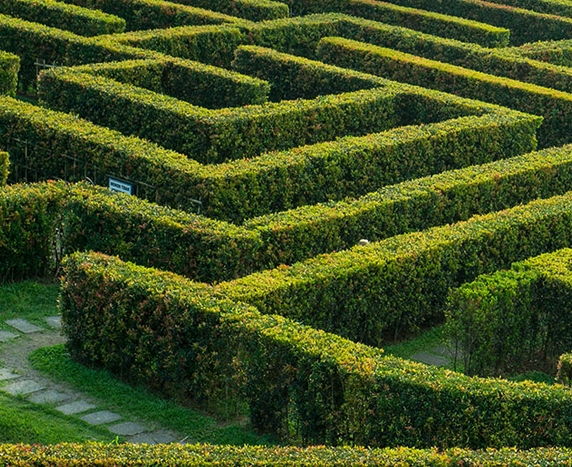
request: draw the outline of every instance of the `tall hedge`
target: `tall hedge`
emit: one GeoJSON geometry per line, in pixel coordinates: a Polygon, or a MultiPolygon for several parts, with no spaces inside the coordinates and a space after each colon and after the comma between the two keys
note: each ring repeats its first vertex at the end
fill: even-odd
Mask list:
{"type": "Polygon", "coordinates": [[[474,71],[464,68],[414,56],[393,50],[341,38],[324,38],[320,43],[318,52],[321,59],[329,63],[379,75],[396,80],[440,90],[467,97],[477,98],[526,112],[544,116],[544,121],[538,133],[539,145],[544,147],[561,145],[571,141],[572,128],[569,120],[566,116],[572,109],[572,94],[474,71]]]}
{"type": "Polygon", "coordinates": [[[289,9],[287,4],[269,0],[176,0],[175,3],[180,3],[217,11],[230,15],[253,21],[261,21],[289,17],[289,9]]]}
{"type": "Polygon", "coordinates": [[[72,65],[106,61],[143,58],[153,58],[148,51],[126,46],[109,39],[114,36],[86,37],[80,36],[70,32],[0,14],[0,35],[2,39],[2,49],[20,56],[21,68],[19,78],[21,87],[26,89],[34,85],[37,72],[36,62],[44,62],[48,65],[72,65]]]}
{"type": "Polygon", "coordinates": [[[125,20],[117,16],[106,14],[98,10],[89,9],[67,4],[63,2],[56,2],[49,0],[3,0],[0,4],[0,13],[24,19],[32,22],[36,22],[75,33],[84,36],[94,36],[103,34],[120,33],[125,30],[125,20]]]}
{"type": "Polygon", "coordinates": [[[18,79],[18,74],[20,67],[20,60],[18,56],[7,52],[0,51],[0,95],[7,95],[14,96],[16,92],[18,79]]]}
{"type": "Polygon", "coordinates": [[[60,184],[43,183],[30,186],[6,186],[0,189],[0,259],[0,282],[18,280],[31,277],[43,277],[53,273],[62,252],[55,249],[56,241],[56,230],[59,224],[59,216],[64,190],[60,184]]]}
{"type": "Polygon", "coordinates": [[[212,300],[208,286],[187,281],[172,274],[121,262],[117,259],[93,254],[75,254],[65,262],[61,299],[63,331],[68,337],[68,348],[75,359],[121,374],[132,381],[145,384],[172,396],[209,402],[237,397],[248,401],[251,423],[258,429],[297,443],[343,445],[441,447],[459,446],[476,448],[508,446],[522,447],[570,445],[572,425],[571,395],[568,389],[531,383],[511,383],[500,380],[471,378],[445,370],[391,357],[384,357],[381,351],[313,329],[275,315],[261,315],[255,308],[225,300],[212,300]]]}
{"type": "Polygon", "coordinates": [[[215,109],[248,105],[262,104],[266,102],[271,86],[268,82],[249,76],[198,62],[164,56],[160,58],[145,60],[128,60],[119,62],[103,63],[73,67],[74,71],[100,76],[124,83],[144,88],[155,93],[164,94],[197,106],[215,109]]]}
{"type": "Polygon", "coordinates": [[[365,154],[374,152],[380,155],[404,154],[403,149],[392,137],[410,141],[410,148],[425,154],[442,155],[435,159],[428,158],[419,165],[395,167],[401,179],[439,171],[443,168],[516,155],[534,149],[534,131],[538,123],[537,118],[453,97],[419,91],[409,96],[420,99],[405,100],[404,115],[411,108],[413,115],[439,116],[441,112],[464,113],[486,113],[481,117],[472,117],[420,127],[399,128],[388,133],[353,138],[348,137],[336,142],[323,143],[277,154],[272,153],[247,161],[243,160],[225,164],[203,166],[179,154],[161,148],[149,142],[117,133],[69,115],[44,109],[6,97],[0,99],[0,134],[9,146],[14,166],[24,163],[25,148],[15,140],[25,140],[42,150],[32,161],[34,170],[45,177],[64,177],[72,181],[82,180],[87,174],[96,184],[107,185],[106,174],[122,178],[133,183],[140,195],[173,207],[196,210],[195,200],[201,200],[203,214],[225,220],[238,220],[313,201],[323,201],[329,193],[345,196],[367,192],[378,187],[380,182],[395,183],[394,174],[378,170],[371,172],[372,167],[382,168],[391,158],[371,159],[371,163],[363,165],[365,154]],[[353,174],[355,185],[347,185],[345,173],[353,174]],[[457,145],[464,137],[471,144],[468,150],[466,144],[457,145]],[[452,129],[452,133],[439,133],[443,129],[452,129]],[[515,137],[505,138],[508,131],[515,137]]]}
{"type": "Polygon", "coordinates": [[[403,26],[429,34],[455,39],[464,42],[476,43],[486,47],[502,47],[508,45],[510,37],[510,32],[506,26],[501,28],[491,25],[489,21],[479,22],[461,17],[432,12],[418,8],[411,8],[375,0],[350,0],[341,11],[352,16],[360,17],[398,26],[403,26]]]}
{"type": "Polygon", "coordinates": [[[158,30],[129,32],[124,34],[112,36],[113,40],[119,43],[143,49],[157,51],[171,56],[193,60],[218,66],[228,67],[232,59],[235,48],[239,45],[247,42],[247,38],[237,26],[226,25],[219,25],[176,27],[158,30]]]}
{"type": "Polygon", "coordinates": [[[508,267],[512,262],[555,249],[569,246],[572,241],[572,213],[569,209],[572,193],[536,201],[504,211],[474,217],[465,222],[397,236],[364,246],[357,246],[352,249],[318,256],[291,266],[281,266],[217,285],[216,291],[221,296],[252,304],[265,313],[283,313],[291,318],[348,338],[373,345],[381,345],[389,339],[405,335],[423,326],[441,322],[448,289],[474,279],[477,275],[508,267]]]}
{"type": "Polygon", "coordinates": [[[564,146],[531,153],[517,157],[442,173],[381,188],[359,198],[316,204],[248,219],[243,223],[243,227],[259,232],[266,246],[262,262],[269,265],[290,264],[320,254],[350,248],[358,243],[360,239],[375,241],[395,235],[467,219],[474,215],[507,208],[539,198],[563,194],[572,188],[572,147],[564,146]]]}
{"type": "MultiPolygon", "coordinates": [[[[500,4],[478,0],[443,0],[436,2],[428,2],[424,0],[391,0],[390,3],[406,7],[423,9],[482,22],[499,27],[510,29],[511,43],[516,45],[543,40],[557,40],[569,37],[572,26],[571,18],[548,14],[508,5],[504,1],[500,4]]],[[[347,9],[352,0],[289,0],[288,2],[293,13],[297,15],[312,13],[337,12],[347,9]]]]}
{"type": "Polygon", "coordinates": [[[570,268],[572,249],[565,248],[513,264],[510,270],[480,276],[473,282],[463,285],[449,294],[446,313],[445,334],[458,349],[465,373],[484,375],[504,375],[535,367],[539,369],[555,368],[558,357],[572,348],[570,321],[570,305],[572,298],[572,275],[570,268]]]}
{"type": "Polygon", "coordinates": [[[73,3],[80,6],[96,9],[123,18],[126,22],[126,30],[130,31],[190,25],[201,25],[231,23],[245,24],[249,22],[233,16],[202,8],[187,5],[182,1],[173,2],[161,0],[65,0],[69,3],[73,3]]]}
{"type": "Polygon", "coordinates": [[[62,223],[61,242],[67,254],[79,250],[94,250],[120,256],[124,260],[175,272],[203,282],[214,282],[238,277],[253,272],[260,267],[258,260],[262,246],[260,235],[256,232],[194,214],[167,208],[125,194],[111,193],[106,189],[79,185],[70,187],[58,213],[62,223]]]}

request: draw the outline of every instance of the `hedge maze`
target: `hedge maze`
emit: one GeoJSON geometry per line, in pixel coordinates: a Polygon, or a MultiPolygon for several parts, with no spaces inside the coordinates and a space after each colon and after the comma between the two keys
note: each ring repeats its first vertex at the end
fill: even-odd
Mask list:
{"type": "Polygon", "coordinates": [[[106,369],[172,397],[197,402],[210,409],[226,404],[247,403],[251,425],[288,445],[327,445],[332,447],[244,449],[208,446],[187,448],[77,446],[39,447],[25,454],[18,447],[0,446],[0,456],[32,463],[54,458],[63,466],[96,454],[112,465],[177,459],[196,466],[207,458],[222,465],[272,464],[287,457],[292,465],[394,465],[499,465],[505,463],[571,464],[572,428],[572,343],[569,336],[572,199],[572,8],[566,0],[444,0],[437,2],[414,0],[290,0],[286,3],[264,0],[5,0],[0,9],[0,280],[61,276],[61,308],[70,354],[79,361],[106,369]],[[384,355],[383,346],[442,323],[459,353],[465,374],[384,355]],[[557,385],[491,379],[525,368],[536,360],[559,376],[557,385]],[[112,182],[132,194],[110,191],[112,182]]]}

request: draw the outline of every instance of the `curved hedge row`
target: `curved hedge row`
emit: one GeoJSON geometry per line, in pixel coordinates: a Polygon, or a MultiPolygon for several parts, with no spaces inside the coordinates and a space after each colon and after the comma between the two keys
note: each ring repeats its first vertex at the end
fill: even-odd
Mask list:
{"type": "Polygon", "coordinates": [[[237,397],[248,401],[251,421],[256,428],[294,442],[383,446],[449,447],[454,446],[475,448],[509,446],[524,448],[546,445],[569,445],[572,441],[572,395],[568,389],[531,383],[512,383],[500,380],[471,378],[442,369],[382,355],[380,350],[351,342],[332,334],[321,332],[275,315],[261,315],[255,308],[225,300],[213,300],[206,285],[193,283],[173,274],[145,268],[100,255],[83,253],[70,256],[65,263],[61,300],[63,327],[72,356],[81,361],[119,373],[134,382],[148,385],[171,396],[218,402],[237,397]]]}

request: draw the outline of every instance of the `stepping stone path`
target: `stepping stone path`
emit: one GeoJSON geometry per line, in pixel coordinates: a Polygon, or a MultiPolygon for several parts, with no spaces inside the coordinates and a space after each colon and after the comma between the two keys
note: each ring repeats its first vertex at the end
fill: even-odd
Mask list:
{"type": "Polygon", "coordinates": [[[411,356],[411,359],[428,365],[439,366],[444,366],[446,365],[451,361],[447,358],[442,356],[438,356],[428,352],[421,352],[411,356]]]}
{"type": "Polygon", "coordinates": [[[25,334],[29,334],[42,331],[43,329],[36,325],[31,323],[24,319],[17,319],[7,320],[6,323],[10,326],[25,334]]]}
{"type": "Polygon", "coordinates": [[[18,335],[8,331],[0,330],[0,342],[6,342],[17,337],[18,337],[18,335]]]}
{"type": "MultiPolygon", "coordinates": [[[[164,429],[151,430],[145,426],[135,421],[125,421],[122,415],[105,409],[99,406],[87,397],[66,387],[43,377],[30,368],[0,368],[0,391],[16,396],[26,397],[29,401],[38,404],[50,405],[63,414],[77,417],[90,425],[99,426],[106,426],[110,432],[122,436],[130,443],[164,444],[178,442],[184,442],[186,438],[164,429]]],[[[0,343],[7,343],[6,345],[18,346],[18,352],[21,341],[27,343],[23,349],[24,353],[29,352],[35,348],[62,342],[64,338],[58,338],[61,327],[61,318],[57,316],[45,317],[47,328],[40,327],[24,319],[18,319],[6,320],[5,323],[18,331],[18,334],[0,329],[0,343]],[[11,342],[14,338],[26,335],[26,340],[11,342]]]]}
{"type": "MultiPolygon", "coordinates": [[[[410,357],[410,359],[424,363],[428,365],[439,366],[445,366],[451,363],[454,356],[451,350],[443,346],[439,346],[434,348],[427,352],[420,352],[415,354],[410,357]]],[[[459,359],[462,355],[458,355],[457,358],[459,359]]]]}

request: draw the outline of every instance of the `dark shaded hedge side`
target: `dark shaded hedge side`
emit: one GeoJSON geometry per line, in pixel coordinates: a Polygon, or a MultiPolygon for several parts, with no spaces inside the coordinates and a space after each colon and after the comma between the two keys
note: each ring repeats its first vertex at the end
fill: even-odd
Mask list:
{"type": "Polygon", "coordinates": [[[465,42],[474,43],[490,48],[507,46],[510,38],[510,31],[506,26],[501,28],[493,26],[490,21],[480,22],[461,17],[432,12],[425,9],[421,9],[406,7],[387,2],[382,2],[374,0],[352,0],[340,11],[353,16],[360,17],[398,26],[405,25],[409,28],[429,34],[454,39],[465,42]]]}
{"type": "MultiPolygon", "coordinates": [[[[450,292],[447,302],[445,333],[460,351],[465,373],[483,375],[508,375],[519,372],[532,364],[538,369],[549,367],[555,368],[559,356],[572,348],[570,313],[572,301],[572,249],[565,248],[512,264],[510,270],[480,276],[474,281],[450,292]]],[[[565,359],[561,359],[560,366],[565,368],[565,359]]]]}
{"type": "Polygon", "coordinates": [[[14,96],[16,92],[18,79],[18,74],[20,67],[20,60],[18,56],[7,52],[0,51],[0,95],[5,95],[14,96]]]}
{"type": "MultiPolygon", "coordinates": [[[[119,62],[104,63],[73,67],[74,72],[86,73],[107,78],[125,84],[143,88],[156,93],[164,94],[197,106],[213,109],[259,104],[267,102],[271,86],[268,82],[253,77],[194,61],[164,56],[160,58],[145,60],[127,60],[119,62]]],[[[41,84],[39,92],[41,98],[41,84]]]]}

